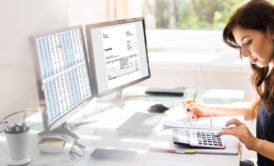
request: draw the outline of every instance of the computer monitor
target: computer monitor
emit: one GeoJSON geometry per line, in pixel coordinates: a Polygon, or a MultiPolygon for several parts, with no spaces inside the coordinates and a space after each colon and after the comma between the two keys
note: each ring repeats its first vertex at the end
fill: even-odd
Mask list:
{"type": "Polygon", "coordinates": [[[144,18],[135,18],[131,19],[119,20],[86,25],[87,42],[92,74],[96,78],[92,84],[96,87],[94,93],[98,98],[117,91],[116,99],[122,100],[122,89],[142,81],[146,79],[150,78],[150,72],[147,49],[145,26],[144,18]]]}
{"type": "Polygon", "coordinates": [[[87,57],[85,48],[82,27],[78,26],[34,37],[32,39],[36,53],[35,60],[38,88],[38,92],[41,106],[44,110],[42,114],[43,117],[44,133],[58,131],[63,132],[78,139],[78,136],[67,128],[66,121],[93,97],[91,90],[90,77],[88,68],[87,57]]]}

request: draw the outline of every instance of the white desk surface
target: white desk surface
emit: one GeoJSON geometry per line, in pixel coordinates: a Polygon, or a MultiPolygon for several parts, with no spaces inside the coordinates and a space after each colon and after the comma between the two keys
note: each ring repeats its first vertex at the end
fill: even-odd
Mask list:
{"type": "MultiPolygon", "coordinates": [[[[240,155],[223,155],[201,154],[195,154],[191,155],[187,154],[178,154],[158,152],[154,152],[148,151],[153,138],[157,130],[161,130],[162,126],[160,124],[155,132],[149,135],[123,135],[115,133],[115,129],[136,111],[145,112],[149,106],[158,103],[164,103],[172,109],[164,114],[167,116],[174,117],[176,111],[180,113],[176,118],[185,117],[184,110],[181,115],[180,111],[179,107],[183,98],[179,97],[140,97],[127,101],[123,109],[121,109],[112,104],[101,104],[97,105],[92,102],[83,108],[76,119],[80,117],[83,121],[88,120],[97,120],[95,123],[82,127],[74,131],[80,136],[80,142],[88,147],[85,156],[74,160],[68,153],[68,150],[60,154],[50,154],[42,153],[37,150],[37,143],[39,139],[37,133],[41,131],[42,127],[41,123],[31,128],[30,135],[29,155],[32,159],[31,166],[58,165],[63,165],[70,166],[79,165],[83,166],[87,165],[106,166],[110,165],[115,166],[133,165],[136,166],[162,166],[166,165],[179,166],[215,166],[219,165],[226,166],[239,166],[240,155]],[[137,155],[122,157],[117,157],[93,158],[88,155],[96,148],[104,148],[136,151],[137,155]]],[[[0,166],[5,165],[9,158],[9,153],[4,135],[1,132],[0,137],[0,166]]],[[[38,123],[42,121],[39,115],[35,115],[36,117],[29,118],[30,123],[38,123]]],[[[193,95],[186,92],[186,97],[193,95]]]]}

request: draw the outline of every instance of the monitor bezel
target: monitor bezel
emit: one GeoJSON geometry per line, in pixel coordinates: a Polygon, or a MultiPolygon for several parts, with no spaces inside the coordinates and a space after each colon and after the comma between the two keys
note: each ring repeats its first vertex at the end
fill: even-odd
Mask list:
{"type": "Polygon", "coordinates": [[[92,38],[91,33],[91,29],[98,28],[108,27],[108,26],[125,24],[134,22],[138,22],[141,21],[142,23],[144,37],[144,41],[146,57],[148,73],[148,75],[146,76],[130,82],[123,85],[119,86],[118,87],[109,89],[99,94],[98,90],[98,86],[97,79],[93,79],[92,82],[95,88],[94,89],[94,96],[98,97],[102,97],[109,94],[113,93],[138,83],[147,79],[151,77],[150,67],[149,62],[147,46],[146,33],[145,22],[144,17],[137,17],[139,18],[134,18],[118,20],[103,22],[91,24],[86,25],[86,33],[88,53],[89,63],[90,61],[90,67],[89,65],[92,75],[95,77],[93,78],[97,78],[95,63],[95,59],[93,48],[92,38]]]}
{"type": "Polygon", "coordinates": [[[89,65],[87,52],[86,48],[84,35],[83,28],[81,25],[76,25],[78,26],[73,26],[53,31],[45,33],[39,35],[31,36],[30,39],[31,44],[33,51],[33,64],[35,72],[36,85],[38,94],[39,102],[39,110],[41,111],[43,123],[44,131],[51,131],[57,128],[68,121],[70,118],[78,112],[88,103],[94,98],[94,95],[91,81],[92,79],[92,74],[89,70],[89,65]],[[86,65],[90,87],[90,88],[91,95],[87,99],[82,101],[79,105],[75,107],[70,111],[64,114],[57,119],[51,123],[49,123],[48,119],[48,115],[47,108],[45,100],[45,94],[43,88],[41,73],[40,68],[38,55],[38,51],[36,48],[36,39],[42,37],[52,35],[74,29],[79,29],[81,34],[83,49],[86,65]]]}

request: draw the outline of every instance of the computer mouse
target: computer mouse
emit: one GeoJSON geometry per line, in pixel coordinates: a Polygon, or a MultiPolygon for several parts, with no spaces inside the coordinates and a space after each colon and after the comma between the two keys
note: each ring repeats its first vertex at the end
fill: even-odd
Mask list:
{"type": "Polygon", "coordinates": [[[164,104],[157,104],[150,106],[148,110],[148,112],[153,113],[163,113],[169,109],[168,107],[163,105],[164,104]]]}

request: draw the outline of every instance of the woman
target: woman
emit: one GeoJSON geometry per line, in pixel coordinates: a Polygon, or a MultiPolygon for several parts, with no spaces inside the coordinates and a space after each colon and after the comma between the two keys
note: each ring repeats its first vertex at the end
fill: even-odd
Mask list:
{"type": "MultiPolygon", "coordinates": [[[[235,136],[250,150],[256,151],[258,155],[258,166],[274,166],[274,73],[272,69],[274,62],[274,5],[264,0],[251,0],[240,8],[232,15],[223,32],[223,38],[226,44],[232,47],[240,50],[241,57],[246,57],[250,59],[252,71],[251,81],[257,93],[257,98],[249,107],[243,108],[227,108],[206,106],[198,103],[190,104],[190,101],[185,101],[183,102],[191,112],[193,117],[210,116],[239,115],[243,115],[248,119],[257,117],[257,138],[253,136],[245,124],[235,119],[229,120],[226,127],[219,132],[220,135],[231,135],[235,136]]],[[[241,162],[241,165],[253,165],[253,163],[250,164],[241,162]]]]}

